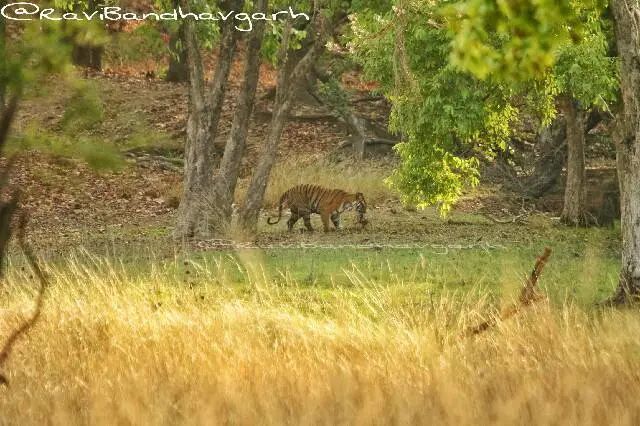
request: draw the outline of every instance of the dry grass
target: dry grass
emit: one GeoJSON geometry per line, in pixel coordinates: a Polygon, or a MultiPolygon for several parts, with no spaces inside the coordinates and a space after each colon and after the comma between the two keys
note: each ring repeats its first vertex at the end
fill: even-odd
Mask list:
{"type": "MultiPolygon", "coordinates": [[[[480,289],[464,294],[446,294],[426,303],[424,298],[395,292],[400,283],[381,285],[351,270],[352,286],[319,290],[302,286],[284,277],[280,284],[266,282],[258,252],[250,252],[235,265],[223,261],[189,266],[207,283],[190,289],[179,276],[160,266],[145,276],[137,276],[102,262],[73,261],[62,269],[51,270],[52,282],[41,321],[16,348],[5,369],[11,387],[0,389],[0,423],[5,424],[363,424],[638,424],[640,420],[640,341],[640,317],[636,311],[587,313],[573,306],[551,307],[541,304],[475,338],[459,339],[460,332],[490,309],[480,289]],[[230,278],[239,270],[249,277],[249,285],[239,286],[230,278]]],[[[24,288],[30,279],[15,274],[1,290],[4,311],[0,321],[0,330],[4,336],[34,295],[24,288]]]]}
{"type": "MultiPolygon", "coordinates": [[[[395,193],[384,183],[384,179],[389,175],[389,167],[374,161],[366,161],[357,165],[351,162],[335,163],[322,159],[306,158],[296,158],[281,162],[273,169],[265,197],[264,207],[269,208],[276,207],[283,192],[296,185],[306,183],[320,185],[329,188],[338,188],[350,192],[364,192],[367,201],[371,206],[396,197],[395,193]]],[[[244,200],[248,183],[244,179],[240,184],[235,198],[239,201],[244,200]]]]}

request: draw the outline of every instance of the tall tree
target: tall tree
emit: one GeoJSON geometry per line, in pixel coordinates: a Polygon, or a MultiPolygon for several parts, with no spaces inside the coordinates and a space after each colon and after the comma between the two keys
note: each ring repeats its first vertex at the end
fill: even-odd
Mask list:
{"type": "Polygon", "coordinates": [[[567,158],[567,174],[565,188],[564,201],[561,219],[565,223],[573,225],[581,225],[586,223],[586,178],[585,155],[585,118],[586,112],[579,106],[578,102],[571,98],[564,97],[560,99],[561,109],[565,118],[568,153],[567,158]]]}
{"type": "MultiPolygon", "coordinates": [[[[205,86],[203,65],[194,21],[189,19],[184,22],[185,39],[189,72],[189,115],[187,125],[187,137],[185,149],[185,165],[182,196],[178,211],[178,217],[174,235],[178,239],[210,236],[213,226],[211,220],[216,214],[216,206],[211,203],[213,183],[213,174],[216,156],[214,142],[217,134],[230,71],[237,44],[238,32],[234,30],[232,20],[221,21],[221,33],[218,58],[213,78],[209,86],[205,86]]],[[[230,0],[222,4],[223,11],[241,11],[244,0],[230,0]]],[[[189,1],[181,0],[181,7],[186,13],[190,12],[189,1]]]]}
{"type": "Polygon", "coordinates": [[[631,299],[640,297],[640,0],[612,0],[611,7],[614,17],[617,52],[620,59],[620,72],[621,104],[616,120],[615,142],[617,150],[617,164],[621,198],[622,264],[619,285],[612,302],[621,303],[631,299]]]}
{"type": "Polygon", "coordinates": [[[279,67],[276,94],[274,102],[272,119],[264,146],[247,191],[247,197],[240,211],[240,224],[244,229],[254,230],[257,224],[259,213],[262,206],[270,174],[277,157],[278,148],[287,117],[292,107],[293,88],[298,86],[302,78],[309,72],[326,41],[329,34],[329,28],[323,16],[325,12],[321,10],[314,10],[309,35],[311,39],[308,49],[301,58],[296,58],[297,62],[290,63],[288,54],[291,26],[289,20],[286,24],[278,56],[279,67]]]}
{"type": "MultiPolygon", "coordinates": [[[[188,81],[189,71],[187,60],[187,52],[185,40],[185,34],[184,21],[179,23],[177,30],[171,32],[169,40],[169,64],[165,80],[171,82],[184,82],[188,81]]],[[[178,0],[173,0],[172,3],[174,9],[178,9],[180,1],[178,0]]]]}
{"type": "MultiPolygon", "coordinates": [[[[516,17],[518,8],[528,8],[527,4],[520,5],[508,1],[497,4],[484,0],[427,2],[396,1],[384,8],[373,10],[364,9],[355,14],[352,23],[353,36],[350,43],[356,60],[362,64],[367,77],[380,83],[380,90],[392,103],[390,123],[392,129],[405,134],[405,141],[397,146],[402,161],[389,180],[403,194],[406,201],[419,205],[438,204],[444,212],[459,196],[464,187],[478,183],[478,156],[492,156],[510,140],[514,122],[528,111],[540,119],[541,125],[547,125],[556,115],[555,99],[558,94],[579,101],[583,109],[604,103],[616,89],[615,62],[606,56],[606,39],[595,13],[580,12],[590,23],[584,31],[583,41],[576,48],[568,36],[554,39],[554,48],[562,54],[554,69],[553,56],[539,51],[547,45],[536,40],[526,44],[512,43],[511,32],[546,29],[544,22],[509,22],[497,29],[478,31],[465,15],[481,14],[494,24],[503,7],[505,16],[516,17]],[[529,55],[536,55],[536,63],[530,64],[522,60],[529,55]],[[509,50],[507,56],[496,50],[500,45],[509,50]],[[532,73],[541,65],[535,78],[532,73]],[[475,155],[459,155],[466,151],[475,155]],[[504,57],[511,59],[505,66],[504,57]]],[[[569,9],[565,4],[549,4],[552,11],[529,15],[541,20],[569,9]]],[[[571,181],[583,186],[582,171],[574,176],[575,167],[570,167],[571,181]]],[[[580,202],[576,216],[582,217],[584,197],[567,197],[580,202]]],[[[569,186],[568,194],[582,193],[569,186]]],[[[581,157],[572,153],[572,160],[581,157]]],[[[580,141],[580,135],[570,140],[580,141]]]]}
{"type": "MultiPolygon", "coordinates": [[[[242,160],[245,150],[251,116],[253,109],[258,82],[261,58],[261,49],[265,26],[265,22],[261,20],[256,22],[250,36],[246,52],[244,79],[236,108],[232,125],[220,165],[213,182],[212,195],[210,202],[215,208],[212,219],[212,225],[219,231],[231,222],[232,204],[239,175],[242,160]]],[[[257,0],[255,12],[265,14],[268,9],[268,0],[257,0]]]]}
{"type": "MultiPolygon", "coordinates": [[[[480,79],[451,65],[450,60],[452,33],[448,30],[446,18],[441,15],[441,2],[415,2],[398,0],[381,9],[362,9],[352,17],[352,37],[349,45],[354,57],[363,67],[366,77],[379,83],[379,90],[391,103],[390,127],[393,132],[403,134],[403,142],[396,145],[401,162],[388,181],[402,194],[405,203],[421,206],[436,204],[445,212],[457,200],[466,186],[477,184],[479,162],[476,156],[460,155],[458,147],[465,146],[465,151],[487,156],[504,148],[511,135],[511,122],[518,117],[518,109],[512,102],[512,97],[527,88],[511,87],[490,78],[480,79]]],[[[547,105],[553,105],[546,98],[548,94],[540,92],[547,105]]]]}
{"type": "Polygon", "coordinates": [[[610,24],[602,15],[599,8],[581,12],[586,23],[583,36],[576,42],[569,42],[560,50],[556,62],[551,71],[553,77],[549,85],[559,92],[558,106],[565,117],[567,144],[567,174],[564,203],[561,219],[566,223],[572,225],[586,225],[589,221],[586,210],[586,171],[585,150],[586,118],[590,109],[596,107],[607,111],[609,104],[615,101],[619,84],[617,76],[617,61],[609,56],[608,38],[612,36],[609,32],[610,24]]]}

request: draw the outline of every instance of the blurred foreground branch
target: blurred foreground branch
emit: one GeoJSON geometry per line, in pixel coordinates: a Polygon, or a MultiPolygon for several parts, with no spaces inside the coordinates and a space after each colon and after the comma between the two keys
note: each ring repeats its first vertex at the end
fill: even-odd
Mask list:
{"type": "MultiPolygon", "coordinates": [[[[20,212],[19,208],[20,190],[11,187],[9,179],[14,162],[13,158],[9,158],[6,163],[0,170],[0,194],[9,199],[0,200],[0,277],[4,277],[4,266],[6,262],[9,244],[14,229],[17,229],[17,240],[20,247],[39,282],[39,287],[36,297],[33,311],[18,327],[11,332],[0,349],[0,367],[2,367],[10,355],[15,344],[21,337],[25,336],[38,320],[41,314],[44,294],[48,282],[45,275],[37,263],[35,256],[25,237],[25,232],[27,221],[27,216],[25,212],[20,212]]],[[[9,131],[17,110],[19,98],[19,93],[13,93],[6,105],[0,103],[0,154],[4,151],[8,137],[9,131]]],[[[0,374],[0,385],[9,383],[4,375],[0,374]]],[[[6,87],[2,86],[3,92],[6,87]]]]}
{"type": "Polygon", "coordinates": [[[544,250],[543,254],[538,258],[530,275],[525,281],[517,302],[503,310],[500,315],[494,317],[466,330],[462,337],[474,336],[481,333],[494,326],[498,320],[505,320],[517,314],[521,309],[530,305],[544,297],[536,289],[538,279],[551,254],[551,249],[547,247],[544,250]]]}
{"type": "MultiPolygon", "coordinates": [[[[30,316],[24,320],[21,325],[12,332],[6,340],[0,350],[0,367],[2,367],[10,354],[16,342],[30,330],[38,320],[41,314],[45,290],[48,284],[48,280],[40,267],[32,250],[25,237],[25,230],[27,221],[27,217],[24,213],[20,215],[18,227],[17,239],[20,247],[39,282],[39,286],[35,301],[35,306],[30,316]]],[[[6,377],[0,373],[0,384],[8,384],[6,377]]]]}

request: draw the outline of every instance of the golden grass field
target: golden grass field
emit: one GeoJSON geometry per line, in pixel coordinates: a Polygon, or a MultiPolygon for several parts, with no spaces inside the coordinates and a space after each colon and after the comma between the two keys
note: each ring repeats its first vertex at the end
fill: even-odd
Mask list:
{"type": "MultiPolygon", "coordinates": [[[[0,423],[69,425],[212,424],[255,425],[489,424],[640,425],[640,314],[635,310],[590,311],[567,303],[558,305],[543,302],[473,338],[459,338],[464,329],[494,311],[481,287],[460,293],[445,292],[435,297],[395,291],[399,283],[383,285],[351,272],[351,285],[317,289],[306,287],[284,277],[276,283],[267,279],[261,264],[261,252],[238,253],[236,265],[218,260],[193,266],[203,284],[189,286],[167,268],[155,265],[149,274],[130,274],[127,268],[99,260],[76,260],[48,269],[51,280],[41,320],[17,346],[3,369],[10,386],[0,388],[0,423]],[[248,281],[240,286],[233,281],[234,268],[240,269],[248,281]]],[[[11,274],[1,289],[4,310],[0,316],[0,330],[4,336],[32,306],[35,284],[25,271],[11,274]]]]}

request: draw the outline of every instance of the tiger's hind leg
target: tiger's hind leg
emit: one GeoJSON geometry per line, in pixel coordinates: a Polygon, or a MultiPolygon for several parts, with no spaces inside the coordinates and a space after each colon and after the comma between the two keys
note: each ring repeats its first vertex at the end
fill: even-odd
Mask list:
{"type": "Polygon", "coordinates": [[[310,213],[307,213],[303,215],[304,224],[306,228],[309,232],[313,232],[314,230],[311,224],[310,213]]]}
{"type": "Polygon", "coordinates": [[[301,217],[296,209],[291,209],[291,215],[288,221],[287,220],[288,231],[292,231],[295,224],[299,219],[301,217]]]}
{"type": "Polygon", "coordinates": [[[336,229],[337,230],[341,229],[341,222],[340,213],[338,213],[337,211],[332,213],[330,218],[336,229]]]}

